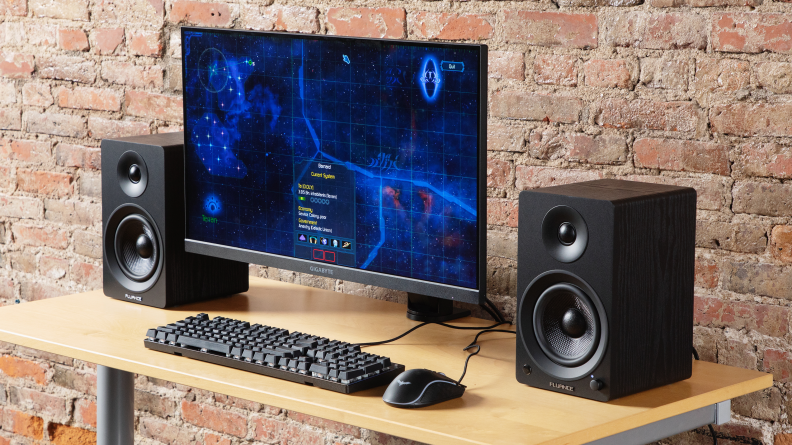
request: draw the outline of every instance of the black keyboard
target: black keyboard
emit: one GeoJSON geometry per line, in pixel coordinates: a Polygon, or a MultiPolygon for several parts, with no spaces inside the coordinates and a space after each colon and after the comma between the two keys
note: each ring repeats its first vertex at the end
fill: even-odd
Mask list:
{"type": "Polygon", "coordinates": [[[388,384],[406,369],[403,365],[392,363],[388,357],[362,352],[357,345],[308,334],[257,324],[221,317],[210,318],[202,313],[171,324],[148,330],[144,342],[147,348],[300,383],[343,393],[350,393],[388,384]]]}

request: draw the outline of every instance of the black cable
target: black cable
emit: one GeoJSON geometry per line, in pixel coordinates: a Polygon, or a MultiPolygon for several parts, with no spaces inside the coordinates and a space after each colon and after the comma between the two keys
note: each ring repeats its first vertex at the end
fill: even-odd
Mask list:
{"type": "Polygon", "coordinates": [[[469,360],[475,355],[477,355],[480,351],[480,346],[476,344],[472,344],[463,349],[465,351],[474,347],[476,347],[477,348],[475,352],[469,354],[465,362],[462,375],[460,377],[457,381],[457,385],[461,385],[461,381],[465,376],[467,369],[469,360]]]}
{"type": "Polygon", "coordinates": [[[483,304],[479,306],[486,311],[496,322],[501,322],[504,320],[500,320],[495,312],[494,313],[487,304],[483,304]]]}
{"type": "MultiPolygon", "coordinates": [[[[718,444],[717,436],[713,426],[712,424],[708,424],[708,427],[713,438],[713,444],[716,445],[718,444]]],[[[692,353],[695,360],[700,360],[699,354],[695,348],[696,347],[692,347],[692,353]]]]}
{"type": "Polygon", "coordinates": [[[475,327],[455,326],[440,322],[424,322],[418,325],[417,325],[405,332],[398,336],[387,340],[374,342],[362,343],[353,344],[361,347],[379,345],[389,343],[400,339],[419,328],[429,324],[436,324],[450,328],[454,329],[463,330],[482,330],[491,329],[506,323],[507,322],[499,322],[493,325],[485,327],[481,327],[479,326],[475,327]]]}
{"type": "Polygon", "coordinates": [[[511,324],[513,324],[509,321],[508,321],[496,305],[490,300],[485,295],[485,304],[488,304],[492,310],[496,312],[497,316],[498,314],[497,320],[503,322],[508,322],[511,324]]]}
{"type": "Polygon", "coordinates": [[[485,329],[487,330],[483,330],[477,334],[473,341],[469,346],[472,346],[476,344],[480,335],[489,332],[496,332],[509,333],[516,334],[516,331],[499,329],[485,329]]]}

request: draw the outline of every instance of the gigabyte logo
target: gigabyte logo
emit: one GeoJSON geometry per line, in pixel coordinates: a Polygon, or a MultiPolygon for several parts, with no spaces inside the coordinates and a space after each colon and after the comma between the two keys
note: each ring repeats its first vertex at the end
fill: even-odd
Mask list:
{"type": "Polygon", "coordinates": [[[399,385],[400,386],[404,385],[408,385],[412,383],[411,382],[407,382],[399,380],[396,380],[399,385]]]}
{"type": "Polygon", "coordinates": [[[313,272],[328,274],[333,275],[334,272],[333,269],[325,268],[320,267],[310,266],[310,271],[313,272]]]}
{"type": "Polygon", "coordinates": [[[141,302],[142,302],[142,298],[141,297],[127,294],[125,294],[125,298],[136,301],[141,302]]]}
{"type": "Polygon", "coordinates": [[[549,382],[549,386],[555,388],[564,390],[572,392],[574,392],[574,388],[573,386],[565,385],[553,382],[549,382]]]}

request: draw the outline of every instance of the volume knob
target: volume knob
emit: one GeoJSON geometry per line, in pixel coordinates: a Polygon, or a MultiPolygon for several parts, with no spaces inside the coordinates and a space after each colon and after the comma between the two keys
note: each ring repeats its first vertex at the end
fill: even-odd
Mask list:
{"type": "Polygon", "coordinates": [[[601,381],[596,379],[592,379],[590,382],[590,388],[595,391],[597,391],[601,390],[604,386],[604,385],[601,381]]]}

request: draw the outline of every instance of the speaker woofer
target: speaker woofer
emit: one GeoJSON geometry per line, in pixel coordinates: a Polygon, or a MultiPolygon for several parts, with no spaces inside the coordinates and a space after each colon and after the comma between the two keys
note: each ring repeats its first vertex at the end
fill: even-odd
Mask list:
{"type": "Polygon", "coordinates": [[[542,238],[544,246],[550,255],[557,260],[566,263],[574,262],[582,256],[587,246],[588,238],[588,232],[586,222],[578,212],[569,206],[559,205],[549,210],[542,221],[542,238]]]}
{"type": "Polygon", "coordinates": [[[542,293],[536,303],[533,316],[534,333],[541,348],[550,359],[559,365],[568,366],[577,366],[589,359],[596,349],[600,332],[599,318],[597,312],[588,296],[580,288],[568,283],[561,283],[550,286],[542,293]]]}
{"type": "Polygon", "coordinates": [[[153,276],[159,261],[159,250],[157,246],[157,238],[151,223],[139,214],[131,214],[123,219],[119,224],[115,234],[115,249],[116,259],[120,267],[126,276],[134,281],[141,282],[145,281],[153,276]]]}
{"type": "Polygon", "coordinates": [[[550,270],[536,277],[528,286],[519,302],[517,314],[519,318],[519,336],[531,360],[547,375],[559,380],[576,380],[590,375],[603,359],[607,347],[608,331],[608,324],[605,310],[599,298],[591,287],[579,277],[569,272],[561,270],[550,270]]]}
{"type": "Polygon", "coordinates": [[[130,150],[123,153],[120,157],[117,166],[117,176],[119,185],[126,195],[133,197],[137,197],[141,196],[147,187],[148,179],[148,171],[145,162],[140,154],[130,150]]]}
{"type": "Polygon", "coordinates": [[[164,261],[161,237],[152,217],[139,206],[132,204],[127,204],[119,207],[113,212],[108,220],[104,235],[105,243],[105,260],[113,277],[129,290],[135,292],[143,292],[151,288],[157,281],[161,273],[164,261]]]}

